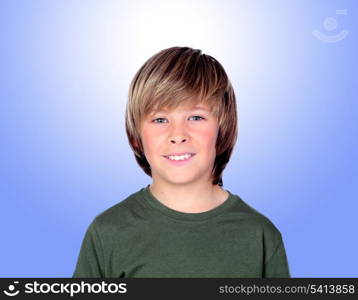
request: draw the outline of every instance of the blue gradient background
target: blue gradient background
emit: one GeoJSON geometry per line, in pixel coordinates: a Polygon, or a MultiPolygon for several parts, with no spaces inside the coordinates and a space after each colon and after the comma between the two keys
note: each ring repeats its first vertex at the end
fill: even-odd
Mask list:
{"type": "Polygon", "coordinates": [[[72,277],[85,230],[96,215],[150,183],[151,179],[137,165],[127,141],[124,124],[124,113],[129,84],[137,69],[152,55],[162,49],[177,45],[198,48],[218,59],[226,69],[236,92],[239,117],[239,137],[232,157],[224,173],[224,187],[243,198],[246,202],[268,217],[282,233],[288,257],[292,277],[358,277],[357,205],[357,126],[358,108],[357,103],[358,3],[354,1],[60,1],[12,1],[0,0],[1,55],[0,60],[1,92],[0,113],[0,185],[1,217],[0,277],[72,277]],[[312,33],[314,29],[332,35],[344,29],[350,31],[346,38],[336,43],[321,42],[312,33]],[[326,17],[335,17],[339,26],[331,32],[325,30],[323,22],[326,17]],[[347,9],[348,15],[335,15],[336,9],[347,9]]]}

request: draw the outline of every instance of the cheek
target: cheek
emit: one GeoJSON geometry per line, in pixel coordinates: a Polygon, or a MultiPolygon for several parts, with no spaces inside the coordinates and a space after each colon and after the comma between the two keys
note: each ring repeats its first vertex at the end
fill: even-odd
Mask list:
{"type": "Polygon", "coordinates": [[[201,135],[202,143],[209,147],[216,144],[216,142],[218,131],[215,129],[210,128],[212,129],[203,130],[201,133],[201,135]]]}
{"type": "Polygon", "coordinates": [[[143,145],[146,156],[151,156],[157,154],[160,142],[160,140],[157,135],[151,132],[147,131],[143,131],[142,137],[143,145]]]}

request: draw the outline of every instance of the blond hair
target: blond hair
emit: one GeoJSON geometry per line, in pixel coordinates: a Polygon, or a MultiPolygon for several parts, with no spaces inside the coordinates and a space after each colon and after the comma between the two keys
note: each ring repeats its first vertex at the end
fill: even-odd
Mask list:
{"type": "Polygon", "coordinates": [[[223,185],[222,173],[229,160],[237,139],[238,131],[238,126],[235,94],[230,81],[223,67],[216,59],[209,55],[203,54],[201,50],[188,47],[172,47],[163,50],[149,58],[136,73],[130,85],[125,115],[125,126],[129,143],[134,153],[136,161],[146,174],[152,177],[151,168],[145,156],[140,135],[141,121],[146,115],[154,110],[163,108],[174,109],[180,105],[189,102],[194,104],[201,103],[207,104],[211,111],[218,119],[219,129],[216,144],[216,157],[212,171],[212,184],[223,185]]]}

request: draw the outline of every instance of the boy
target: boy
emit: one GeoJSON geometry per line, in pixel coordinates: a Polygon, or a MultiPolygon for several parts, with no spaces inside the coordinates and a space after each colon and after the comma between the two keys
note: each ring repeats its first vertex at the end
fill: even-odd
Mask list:
{"type": "Polygon", "coordinates": [[[161,51],[153,56],[139,69],[131,83],[126,111],[126,132],[137,163],[153,179],[150,184],[95,217],[85,234],[73,277],[101,277],[110,278],[127,277],[178,278],[193,277],[230,278],[290,277],[287,259],[281,233],[267,218],[248,205],[238,196],[223,188],[222,173],[229,160],[237,138],[237,116],[235,95],[231,84],[221,64],[215,58],[188,47],[172,47],[161,51]]]}

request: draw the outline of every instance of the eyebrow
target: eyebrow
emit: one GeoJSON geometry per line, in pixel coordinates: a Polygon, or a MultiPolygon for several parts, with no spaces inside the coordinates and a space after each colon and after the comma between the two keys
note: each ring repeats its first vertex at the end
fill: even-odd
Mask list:
{"type": "Polygon", "coordinates": [[[196,106],[191,109],[192,110],[199,110],[197,109],[202,110],[209,111],[207,108],[199,106],[196,106]]]}
{"type": "MultiPolygon", "coordinates": [[[[199,106],[196,106],[186,111],[201,110],[209,112],[209,110],[207,108],[199,106]]],[[[161,109],[153,110],[152,112],[153,114],[156,113],[163,111],[168,111],[168,109],[163,108],[161,109]]]]}

